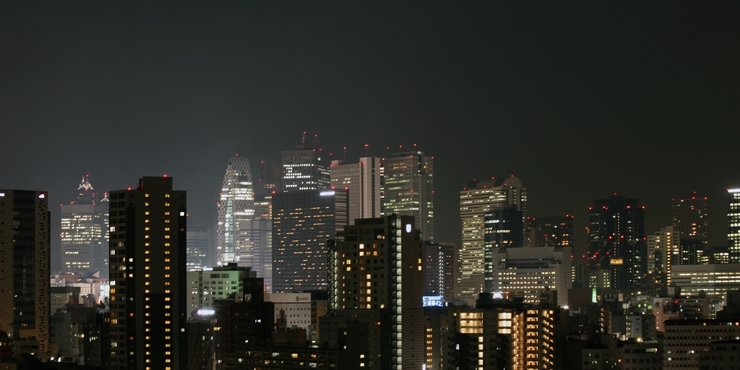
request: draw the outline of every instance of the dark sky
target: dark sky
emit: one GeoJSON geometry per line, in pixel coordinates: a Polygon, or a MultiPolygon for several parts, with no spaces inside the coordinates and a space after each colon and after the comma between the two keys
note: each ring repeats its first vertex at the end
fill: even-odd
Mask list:
{"type": "Polygon", "coordinates": [[[618,191],[647,204],[648,233],[670,223],[670,199],[695,191],[710,197],[710,244],[725,243],[726,188],[740,185],[740,2],[568,2],[403,2],[212,2],[197,5],[67,1],[42,3],[6,2],[0,5],[0,187],[50,190],[54,223],[58,225],[59,203],[71,201],[81,175],[88,174],[97,190],[131,187],[141,175],[172,175],[178,189],[188,190],[189,212],[197,224],[215,221],[218,192],[229,157],[237,152],[253,161],[279,158],[279,152],[298,143],[302,132],[318,133],[323,147],[338,154],[346,144],[349,158],[360,156],[365,142],[371,145],[371,154],[384,154],[384,147],[416,144],[435,157],[437,239],[459,241],[458,191],[471,179],[516,174],[528,189],[530,215],[575,214],[582,244],[588,205],[596,198],[618,191]]]}

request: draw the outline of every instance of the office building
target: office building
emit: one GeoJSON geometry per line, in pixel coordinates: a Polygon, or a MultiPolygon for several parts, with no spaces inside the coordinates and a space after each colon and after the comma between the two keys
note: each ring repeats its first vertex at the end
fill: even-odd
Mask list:
{"type": "Polygon", "coordinates": [[[187,368],[187,341],[185,329],[187,315],[186,266],[186,191],[173,190],[171,177],[142,177],[137,188],[110,192],[110,280],[111,370],[135,369],[144,370],[155,369],[170,370],[187,368]]]}
{"type": "MultiPolygon", "coordinates": [[[[519,178],[513,176],[490,180],[473,181],[464,189],[460,193],[460,212],[462,227],[462,244],[459,253],[460,267],[459,296],[472,304],[481,292],[486,291],[484,285],[485,263],[486,229],[485,216],[489,213],[489,221],[493,221],[494,211],[500,211],[509,206],[507,215],[514,210],[510,206],[516,206],[516,212],[521,212],[522,217],[526,217],[527,199],[527,193],[519,178]]],[[[496,236],[489,236],[489,245],[494,246],[496,236]]],[[[491,270],[491,252],[489,248],[489,274],[491,270]]],[[[524,237],[520,227],[519,240],[524,237]]],[[[494,227],[490,222],[489,226],[494,227]]]]}
{"type": "Polygon", "coordinates": [[[197,271],[207,267],[211,267],[214,265],[212,257],[214,252],[213,241],[214,240],[212,231],[200,225],[188,225],[186,236],[187,240],[187,271],[197,271]]]}
{"type": "Polygon", "coordinates": [[[740,289],[740,264],[726,264],[684,265],[674,265],[672,268],[672,285],[680,290],[680,295],[684,297],[696,297],[703,293],[718,300],[724,301],[728,291],[740,289]]]}
{"type": "Polygon", "coordinates": [[[697,192],[693,192],[690,197],[680,198],[674,198],[671,200],[672,208],[672,225],[675,231],[679,232],[683,238],[688,239],[700,240],[706,247],[708,244],[708,231],[707,227],[708,217],[708,197],[697,196],[697,192]]]}
{"type": "Polygon", "coordinates": [[[236,258],[238,266],[249,267],[259,277],[264,278],[264,284],[268,292],[272,292],[272,269],[273,265],[272,244],[272,222],[267,220],[240,221],[237,239],[238,251],[236,258]]]}
{"type": "Polygon", "coordinates": [[[572,247],[574,233],[573,228],[574,216],[569,215],[563,216],[535,217],[527,217],[525,221],[525,234],[524,247],[572,247]]]}
{"type": "Polygon", "coordinates": [[[216,305],[216,301],[222,299],[232,299],[237,295],[244,294],[244,279],[257,278],[256,273],[249,268],[237,266],[234,262],[223,266],[194,271],[187,271],[187,288],[188,296],[187,305],[189,314],[202,309],[207,310],[213,310],[216,305]]]}
{"type": "Polygon", "coordinates": [[[260,162],[260,170],[258,178],[254,183],[255,198],[264,198],[265,196],[269,196],[277,192],[282,190],[281,177],[282,163],[275,161],[263,161],[260,162]]]}
{"type": "Polygon", "coordinates": [[[100,201],[87,176],[84,176],[77,190],[77,198],[68,204],[61,205],[61,267],[63,272],[90,276],[98,272],[100,278],[108,279],[108,200],[105,196],[100,201]]]}
{"type": "Polygon", "coordinates": [[[548,291],[555,291],[557,295],[557,303],[561,306],[568,306],[568,291],[572,288],[571,271],[571,247],[544,247],[540,248],[507,248],[497,249],[493,255],[494,264],[493,269],[495,273],[491,291],[507,293],[509,297],[522,297],[524,303],[539,304],[542,294],[548,291]]]}
{"type": "Polygon", "coordinates": [[[424,270],[424,296],[437,296],[442,297],[442,302],[453,302],[455,293],[455,278],[457,274],[457,246],[451,243],[428,243],[423,246],[424,270]]]}
{"type": "Polygon", "coordinates": [[[647,269],[647,254],[644,217],[645,206],[640,205],[639,200],[627,198],[622,195],[615,194],[603,199],[595,200],[594,205],[589,207],[588,250],[591,268],[589,286],[610,288],[623,290],[640,289],[643,283],[643,277],[647,269]]]}
{"type": "Polygon", "coordinates": [[[347,224],[347,191],[333,190],[304,190],[276,194],[273,196],[272,253],[273,262],[272,291],[278,293],[300,292],[307,290],[327,290],[327,241],[333,238],[337,231],[347,224]]]}
{"type": "Polygon", "coordinates": [[[698,369],[700,358],[710,350],[711,343],[719,341],[734,340],[740,337],[740,326],[736,321],[722,320],[665,320],[663,369],[669,370],[692,369],[698,369]]]}
{"type": "Polygon", "coordinates": [[[646,286],[656,288],[655,293],[659,292],[665,295],[668,287],[672,286],[672,269],[673,265],[679,265],[681,260],[680,245],[681,237],[679,232],[672,226],[667,226],[652,234],[647,236],[647,275],[650,281],[646,281],[646,286]]]}
{"type": "Polygon", "coordinates": [[[50,342],[50,290],[49,286],[50,276],[49,272],[50,246],[50,214],[48,208],[48,193],[44,191],[33,191],[0,189],[0,303],[0,331],[6,332],[15,340],[34,337],[38,351],[36,355],[43,359],[51,351],[50,342]]]}
{"type": "Polygon", "coordinates": [[[728,233],[729,257],[729,263],[740,263],[740,188],[737,189],[728,189],[728,211],[727,215],[728,221],[728,233]]]}
{"type": "Polygon", "coordinates": [[[254,194],[250,164],[247,158],[238,156],[231,158],[225,174],[218,204],[217,257],[217,264],[222,265],[235,261],[238,253],[238,248],[236,240],[238,233],[240,222],[252,220],[254,215],[254,194]]]}
{"type": "Polygon", "coordinates": [[[331,188],[339,190],[348,190],[349,202],[349,224],[354,224],[354,219],[367,218],[376,218],[381,216],[381,185],[380,158],[376,157],[361,157],[359,162],[349,163],[345,161],[337,160],[332,161],[330,169],[331,173],[331,188]]]}
{"type": "Polygon", "coordinates": [[[494,263],[494,255],[497,250],[505,248],[518,248],[523,246],[523,214],[518,209],[516,205],[512,205],[494,209],[484,214],[484,292],[492,292],[495,278],[494,263]]]}
{"type": "MultiPolygon", "coordinates": [[[[264,301],[273,303],[274,309],[274,322],[276,331],[286,331],[287,329],[300,328],[304,330],[307,335],[310,331],[312,323],[311,293],[268,293],[264,295],[264,301]]],[[[304,335],[303,342],[308,338],[304,335]]]]}
{"type": "Polygon", "coordinates": [[[297,145],[293,150],[282,151],[281,170],[281,188],[282,192],[291,192],[295,191],[329,189],[330,187],[330,172],[328,163],[328,156],[324,156],[321,148],[318,148],[318,141],[315,147],[309,146],[306,142],[305,131],[304,133],[301,145],[297,145]]]}
{"type": "MultiPolygon", "coordinates": [[[[354,313],[365,314],[371,319],[356,318],[362,322],[379,322],[381,332],[379,349],[370,348],[368,369],[421,369],[424,362],[424,314],[422,306],[423,279],[422,243],[418,229],[414,229],[413,217],[393,215],[379,218],[357,220],[355,225],[347,226],[330,245],[330,307],[336,316],[350,316],[354,313]]],[[[326,340],[324,332],[325,324],[322,320],[322,341],[326,340]]]]}
{"type": "Polygon", "coordinates": [[[422,240],[432,242],[434,241],[434,182],[433,157],[425,155],[423,151],[411,151],[397,153],[382,159],[382,187],[381,204],[383,217],[393,214],[405,216],[413,216],[415,221],[415,228],[421,231],[422,240]]]}

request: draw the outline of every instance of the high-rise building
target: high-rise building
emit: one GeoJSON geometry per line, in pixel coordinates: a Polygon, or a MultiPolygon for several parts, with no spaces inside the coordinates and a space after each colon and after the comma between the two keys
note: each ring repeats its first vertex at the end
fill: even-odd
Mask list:
{"type": "Polygon", "coordinates": [[[615,194],[603,199],[595,200],[594,205],[588,209],[590,215],[588,228],[589,240],[588,250],[591,267],[591,276],[589,286],[628,290],[641,288],[643,283],[643,277],[647,269],[647,254],[644,218],[645,207],[640,205],[639,200],[627,198],[622,195],[615,194]]]}
{"type": "Polygon", "coordinates": [[[173,190],[171,177],[142,177],[137,188],[110,192],[110,203],[111,218],[110,225],[110,284],[111,370],[136,369],[157,369],[170,370],[187,368],[187,354],[186,321],[188,313],[186,283],[186,191],[173,190]]]}
{"type": "Polygon", "coordinates": [[[680,248],[681,234],[672,226],[667,226],[652,234],[647,236],[647,261],[646,265],[648,277],[651,278],[651,282],[647,282],[647,286],[655,285],[664,295],[672,284],[672,266],[681,264],[681,257],[680,248]]]}
{"type": "Polygon", "coordinates": [[[729,263],[740,263],[740,188],[735,189],[728,189],[728,231],[729,253],[729,263]]]}
{"type": "Polygon", "coordinates": [[[297,145],[294,150],[287,150],[282,152],[282,165],[281,188],[283,192],[326,189],[330,189],[330,172],[328,164],[328,156],[322,156],[322,149],[317,147],[311,147],[306,144],[305,135],[305,131],[301,145],[297,145]]]}
{"type": "Polygon", "coordinates": [[[218,240],[217,251],[217,264],[222,265],[236,261],[237,250],[238,246],[236,241],[240,222],[252,220],[254,215],[254,193],[250,166],[248,158],[237,156],[231,158],[224,177],[218,208],[218,227],[217,236],[218,240]]]}
{"type": "Polygon", "coordinates": [[[706,247],[708,244],[708,232],[707,228],[708,214],[708,200],[707,196],[701,197],[694,191],[690,197],[682,198],[672,198],[672,217],[673,221],[672,225],[675,231],[679,232],[682,238],[700,240],[706,247]]]}
{"type": "Polygon", "coordinates": [[[380,158],[376,157],[361,157],[359,162],[351,163],[346,163],[345,161],[335,160],[331,162],[331,188],[340,190],[344,189],[349,191],[349,224],[354,224],[354,219],[367,218],[376,218],[381,216],[381,187],[380,158]]]}
{"type": "Polygon", "coordinates": [[[457,268],[457,246],[450,243],[428,243],[423,246],[424,262],[424,296],[441,296],[444,302],[451,302],[454,300],[455,286],[455,279],[457,268]]]}
{"type": "Polygon", "coordinates": [[[272,217],[272,256],[273,260],[272,291],[276,293],[291,292],[300,292],[306,290],[327,290],[327,241],[333,238],[337,231],[347,224],[347,192],[338,190],[304,190],[275,194],[273,198],[272,217]]]}
{"type": "MultiPolygon", "coordinates": [[[[471,304],[475,301],[479,293],[485,291],[484,283],[485,263],[486,230],[485,215],[493,216],[492,211],[500,211],[507,207],[516,206],[516,211],[526,218],[527,200],[527,193],[519,178],[513,176],[496,179],[473,181],[464,189],[460,193],[460,212],[462,227],[462,244],[459,254],[460,266],[461,270],[459,280],[460,296],[471,304]]],[[[489,252],[489,273],[492,266],[491,254],[489,252]]],[[[519,231],[518,241],[523,238],[523,232],[519,231]]],[[[518,230],[522,230],[522,222],[520,221],[518,230]]],[[[494,235],[488,237],[495,239],[494,235]]],[[[489,245],[494,245],[492,240],[489,245]]],[[[487,224],[492,227],[492,223],[487,224]]],[[[521,242],[517,246],[522,246],[521,242]]]]}
{"type": "Polygon", "coordinates": [[[390,157],[382,158],[382,173],[381,214],[385,216],[395,214],[414,217],[416,229],[421,231],[422,240],[434,242],[434,206],[433,157],[425,155],[422,151],[397,152],[390,157]]]}
{"type": "Polygon", "coordinates": [[[568,292],[572,289],[571,268],[572,247],[542,247],[540,248],[505,248],[497,249],[493,255],[495,274],[492,283],[491,291],[508,293],[510,297],[518,297],[523,298],[524,303],[538,304],[543,293],[549,290],[555,290],[557,294],[557,303],[561,306],[568,305],[568,292]]]}
{"type": "Polygon", "coordinates": [[[273,264],[272,245],[272,222],[268,220],[253,220],[251,221],[244,221],[240,223],[237,241],[238,247],[237,262],[238,266],[245,267],[249,267],[255,272],[257,277],[263,278],[266,292],[272,292],[272,268],[273,264]]]}
{"type": "Polygon", "coordinates": [[[330,245],[330,307],[340,316],[347,312],[366,313],[379,318],[381,335],[380,354],[371,348],[369,369],[421,369],[424,362],[424,314],[422,306],[423,282],[422,242],[418,230],[414,228],[413,217],[393,215],[379,218],[357,220],[355,224],[346,227],[330,245]]]}
{"type": "Polygon", "coordinates": [[[573,229],[574,216],[569,215],[563,216],[535,217],[527,217],[525,224],[525,240],[524,242],[526,247],[572,247],[573,243],[574,227],[573,229]]]}
{"type": "Polygon", "coordinates": [[[87,176],[83,176],[81,182],[78,187],[76,200],[68,204],[61,205],[61,254],[62,270],[65,272],[84,275],[91,275],[98,272],[101,278],[108,279],[108,223],[109,215],[107,196],[99,200],[87,176]]]}
{"type": "Polygon", "coordinates": [[[262,198],[270,195],[282,190],[281,179],[281,173],[282,163],[275,161],[260,161],[260,170],[258,179],[254,183],[255,198],[262,198]]]}
{"type": "Polygon", "coordinates": [[[213,232],[200,225],[188,225],[186,234],[187,240],[187,271],[194,271],[201,270],[204,268],[213,266],[213,232]]]}
{"type": "Polygon", "coordinates": [[[49,270],[50,250],[50,215],[48,209],[48,192],[42,191],[8,190],[0,189],[0,303],[0,330],[9,333],[15,341],[33,337],[38,343],[39,357],[43,358],[51,352],[50,343],[50,274],[49,270]]]}

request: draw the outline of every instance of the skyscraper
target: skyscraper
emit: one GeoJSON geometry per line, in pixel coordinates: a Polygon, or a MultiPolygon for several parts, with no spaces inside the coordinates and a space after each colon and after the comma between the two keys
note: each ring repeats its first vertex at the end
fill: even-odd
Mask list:
{"type": "Polygon", "coordinates": [[[359,162],[347,163],[345,161],[335,160],[331,162],[331,187],[334,189],[349,191],[349,224],[354,224],[354,219],[367,218],[375,218],[380,217],[381,211],[381,185],[380,158],[376,157],[361,157],[359,162]]]}
{"type": "Polygon", "coordinates": [[[219,215],[217,236],[218,240],[217,253],[217,265],[223,265],[235,261],[238,253],[236,240],[240,222],[252,220],[254,213],[254,194],[250,166],[248,159],[237,155],[230,160],[224,178],[218,208],[219,215]]]}
{"type": "Polygon", "coordinates": [[[708,233],[707,229],[708,213],[708,198],[699,196],[694,191],[690,197],[682,198],[672,198],[672,217],[673,221],[672,225],[675,231],[679,232],[682,239],[689,239],[700,240],[706,246],[708,246],[708,233]]]}
{"type": "Polygon", "coordinates": [[[187,271],[194,271],[213,266],[213,231],[200,225],[188,225],[186,236],[187,238],[187,271]]]}
{"type": "Polygon", "coordinates": [[[535,217],[527,217],[525,228],[525,246],[530,247],[560,247],[573,246],[573,236],[574,230],[573,228],[574,216],[568,215],[563,216],[535,217]]]}
{"type": "Polygon", "coordinates": [[[594,205],[588,209],[590,215],[588,228],[589,240],[588,251],[591,264],[591,280],[588,286],[627,290],[640,288],[647,269],[647,254],[644,218],[644,206],[640,205],[639,200],[627,198],[622,195],[615,194],[603,199],[595,200],[594,205]]]}
{"type": "Polygon", "coordinates": [[[136,189],[113,191],[110,197],[110,267],[111,369],[153,369],[171,370],[187,368],[187,340],[185,331],[187,315],[186,266],[186,191],[173,190],[171,177],[142,177],[136,189]]]}
{"type": "Polygon", "coordinates": [[[494,260],[494,254],[498,249],[509,248],[518,248],[523,246],[523,214],[518,209],[517,205],[513,204],[505,207],[497,207],[484,214],[484,292],[494,292],[495,265],[494,260]]]}
{"type": "Polygon", "coordinates": [[[355,225],[346,226],[338,239],[330,244],[330,306],[340,317],[342,312],[378,312],[381,333],[381,354],[370,353],[373,368],[402,369],[421,369],[424,359],[424,315],[422,306],[423,278],[422,242],[418,230],[413,227],[413,217],[392,215],[379,218],[357,220],[355,225]]]}
{"type": "Polygon", "coordinates": [[[48,193],[43,191],[7,190],[0,189],[0,303],[0,330],[9,333],[15,339],[34,337],[38,342],[40,354],[50,354],[50,290],[49,286],[50,232],[50,215],[48,209],[48,193]]]}
{"type": "Polygon", "coordinates": [[[647,256],[646,271],[651,280],[647,285],[649,287],[654,284],[656,289],[664,294],[668,293],[666,289],[672,285],[672,266],[681,264],[681,251],[680,246],[681,236],[674,226],[667,226],[652,234],[647,236],[647,256]]]}
{"type": "Polygon", "coordinates": [[[273,263],[272,290],[277,293],[300,292],[304,290],[327,290],[327,240],[332,239],[338,230],[347,224],[347,192],[338,190],[304,190],[279,193],[273,196],[272,219],[273,219],[272,250],[273,263]]]}
{"type": "Polygon", "coordinates": [[[322,156],[322,152],[321,148],[307,146],[305,138],[305,131],[301,145],[297,145],[294,150],[287,150],[282,152],[282,175],[281,188],[283,192],[307,190],[330,189],[330,170],[327,164],[328,160],[327,156],[322,156]]]}
{"type": "Polygon", "coordinates": [[[90,275],[98,272],[101,278],[108,279],[108,227],[109,213],[107,196],[99,201],[88,177],[84,176],[77,190],[77,196],[75,201],[61,206],[61,259],[63,271],[85,275],[90,275]]]}
{"type": "Polygon", "coordinates": [[[416,229],[420,230],[422,240],[434,242],[434,206],[433,157],[425,155],[423,151],[409,151],[394,154],[390,157],[382,158],[382,191],[381,198],[382,216],[394,214],[414,217],[416,229]]]}
{"type": "Polygon", "coordinates": [[[460,193],[460,212],[462,227],[462,245],[459,254],[461,273],[459,287],[461,297],[468,300],[472,305],[480,292],[485,291],[484,284],[486,232],[485,215],[512,205],[517,207],[517,211],[526,217],[527,201],[527,193],[519,178],[513,176],[496,179],[478,181],[474,180],[464,189],[460,193]]]}
{"type": "Polygon", "coordinates": [[[429,243],[424,245],[423,249],[424,261],[424,296],[441,296],[445,302],[451,302],[454,300],[455,286],[455,279],[457,268],[457,246],[450,243],[429,243]]]}
{"type": "Polygon", "coordinates": [[[740,188],[735,189],[728,189],[728,231],[729,255],[730,263],[740,263],[740,188]]]}
{"type": "Polygon", "coordinates": [[[257,277],[263,278],[265,288],[268,293],[272,292],[272,269],[273,265],[272,244],[272,222],[269,220],[253,220],[240,222],[239,230],[237,238],[238,247],[237,264],[241,267],[250,267],[257,277]]]}

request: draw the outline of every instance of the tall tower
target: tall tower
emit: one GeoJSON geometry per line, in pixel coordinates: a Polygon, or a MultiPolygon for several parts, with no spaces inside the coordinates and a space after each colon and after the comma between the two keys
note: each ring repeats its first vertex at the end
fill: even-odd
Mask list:
{"type": "Polygon", "coordinates": [[[728,231],[729,253],[729,263],[740,263],[740,188],[728,189],[728,231]]]}
{"type": "Polygon", "coordinates": [[[647,236],[647,274],[653,280],[645,285],[650,286],[652,282],[663,294],[667,294],[667,288],[672,285],[672,266],[681,264],[680,242],[681,238],[680,232],[673,226],[667,226],[652,234],[647,236]]]}
{"type": "Polygon", "coordinates": [[[594,205],[589,208],[589,244],[588,249],[591,265],[592,279],[589,284],[592,287],[602,287],[627,290],[640,288],[647,269],[647,254],[644,218],[644,206],[641,206],[638,199],[631,199],[615,194],[607,198],[595,200],[594,205]]]}
{"type": "Polygon", "coordinates": [[[330,189],[330,172],[326,157],[322,157],[322,150],[318,146],[318,141],[316,147],[311,147],[306,144],[305,131],[301,146],[297,145],[294,150],[287,150],[282,152],[282,175],[281,188],[283,192],[326,189],[330,189]]]}
{"type": "Polygon", "coordinates": [[[404,216],[413,216],[415,220],[415,228],[421,231],[421,240],[434,242],[434,208],[433,157],[425,155],[421,150],[396,153],[382,160],[382,190],[381,199],[382,215],[398,214],[404,216]]]}
{"type": "Polygon", "coordinates": [[[110,285],[111,369],[153,369],[171,370],[187,368],[187,342],[185,328],[187,316],[186,267],[186,191],[173,190],[171,177],[142,177],[137,188],[110,192],[110,210],[113,215],[110,224],[110,285]]]}
{"type": "Polygon", "coordinates": [[[250,166],[248,158],[237,156],[231,158],[224,177],[218,208],[219,215],[217,236],[218,240],[217,251],[217,264],[222,265],[236,261],[238,253],[236,239],[241,222],[252,220],[254,213],[254,193],[250,166]]]}
{"type": "Polygon", "coordinates": [[[570,215],[564,216],[532,217],[527,217],[525,229],[525,246],[530,247],[573,247],[574,220],[574,216],[570,215]]]}
{"type": "Polygon", "coordinates": [[[89,176],[83,176],[77,191],[76,201],[61,206],[61,222],[62,268],[64,272],[78,273],[84,275],[90,275],[98,272],[101,278],[108,279],[108,237],[109,203],[106,196],[98,203],[97,195],[89,181],[89,176]]]}
{"type": "Polygon", "coordinates": [[[375,218],[380,217],[381,211],[381,203],[380,205],[381,191],[380,158],[376,157],[361,157],[359,162],[351,163],[347,163],[343,161],[335,160],[331,162],[331,185],[332,189],[343,190],[349,190],[349,224],[354,224],[354,219],[367,218],[375,218]]]}
{"type": "Polygon", "coordinates": [[[345,227],[339,239],[330,243],[330,305],[338,317],[350,311],[356,317],[378,313],[381,335],[380,353],[370,353],[372,361],[381,368],[394,369],[421,369],[424,359],[424,315],[422,306],[423,282],[423,262],[422,243],[418,230],[413,228],[414,221],[412,217],[392,215],[381,218],[357,220],[355,225],[345,227]]]}
{"type": "Polygon", "coordinates": [[[671,202],[672,204],[672,225],[675,231],[679,232],[682,239],[686,239],[699,240],[705,247],[708,246],[708,233],[707,229],[708,213],[708,198],[699,196],[694,191],[690,197],[682,198],[673,198],[671,202]]]}
{"type": "MultiPolygon", "coordinates": [[[[495,211],[499,211],[507,207],[516,206],[516,210],[526,217],[527,201],[527,193],[519,178],[512,176],[495,179],[478,181],[474,180],[460,193],[460,212],[462,227],[462,245],[459,254],[461,272],[459,286],[461,297],[467,300],[472,304],[481,292],[485,292],[484,283],[486,233],[485,215],[495,211]]],[[[518,230],[522,230],[521,224],[518,230]]],[[[489,257],[493,256],[489,252],[489,257]]]]}
{"type": "Polygon", "coordinates": [[[43,354],[50,354],[50,292],[49,288],[50,230],[50,215],[48,209],[48,193],[43,191],[5,190],[0,189],[0,303],[0,330],[7,332],[15,339],[35,337],[39,345],[39,351],[43,354]]]}
{"type": "Polygon", "coordinates": [[[273,260],[272,287],[274,293],[300,292],[304,290],[327,290],[327,241],[335,236],[337,231],[347,224],[347,191],[331,190],[303,190],[274,194],[272,212],[272,256],[273,260]]]}
{"type": "Polygon", "coordinates": [[[212,229],[207,229],[203,226],[199,225],[188,225],[187,238],[187,271],[196,271],[213,266],[213,233],[212,229]]]}

